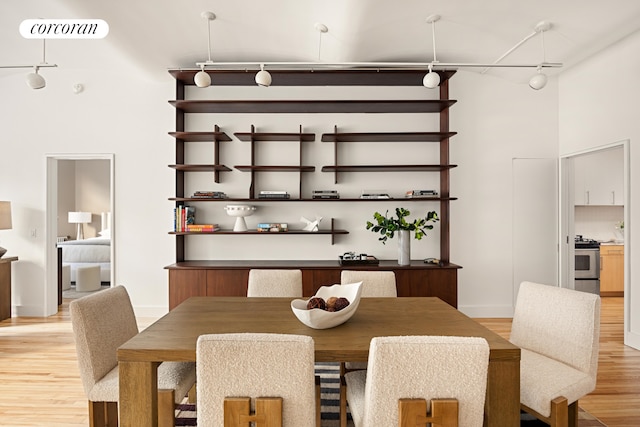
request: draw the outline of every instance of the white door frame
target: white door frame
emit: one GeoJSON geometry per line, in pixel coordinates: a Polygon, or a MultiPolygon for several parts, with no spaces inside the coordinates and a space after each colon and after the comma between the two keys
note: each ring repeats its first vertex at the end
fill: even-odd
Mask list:
{"type": "Polygon", "coordinates": [[[624,224],[624,240],[625,244],[624,257],[624,344],[636,348],[640,346],[631,331],[630,315],[631,311],[631,272],[630,263],[632,247],[630,239],[630,219],[631,206],[630,199],[631,195],[630,188],[630,141],[628,139],[561,156],[560,211],[560,234],[561,250],[560,283],[562,287],[573,288],[574,270],[574,251],[573,238],[574,234],[573,194],[574,190],[573,173],[573,158],[583,155],[618,147],[622,147],[624,154],[623,168],[624,186],[624,224]]]}
{"type": "Polygon", "coordinates": [[[110,253],[111,261],[110,284],[114,287],[115,279],[115,189],[115,179],[114,175],[115,167],[114,154],[77,154],[46,154],[46,209],[45,218],[46,224],[45,285],[44,300],[45,316],[54,315],[58,310],[57,251],[56,245],[57,241],[57,212],[58,190],[58,161],[63,160],[110,160],[110,200],[111,222],[110,226],[111,232],[111,240],[110,253]]]}

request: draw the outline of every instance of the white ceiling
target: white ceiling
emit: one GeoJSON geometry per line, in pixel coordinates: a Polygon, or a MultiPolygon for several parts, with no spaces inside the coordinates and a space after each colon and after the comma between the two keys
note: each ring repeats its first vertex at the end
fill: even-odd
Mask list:
{"type": "MultiPolygon", "coordinates": [[[[20,21],[32,18],[89,18],[106,20],[111,31],[105,40],[47,40],[47,62],[70,68],[108,68],[131,64],[165,80],[167,68],[190,67],[207,59],[207,21],[199,15],[204,11],[213,11],[218,18],[211,22],[213,60],[222,62],[255,61],[317,61],[320,49],[320,60],[330,62],[369,62],[388,61],[427,62],[432,60],[431,26],[425,20],[431,14],[443,16],[436,26],[437,59],[441,62],[491,63],[533,31],[534,25],[543,20],[550,21],[554,27],[545,34],[546,61],[565,63],[564,69],[637,30],[640,26],[640,0],[398,0],[394,2],[387,0],[184,0],[1,0],[0,5],[0,65],[36,63],[42,59],[42,41],[23,39],[18,32],[20,21]],[[330,31],[321,36],[314,26],[316,22],[324,23],[330,31]]],[[[536,36],[517,49],[503,63],[537,63],[542,61],[542,40],[536,36]]],[[[489,73],[516,81],[528,79],[532,71],[493,69],[489,73]]]]}

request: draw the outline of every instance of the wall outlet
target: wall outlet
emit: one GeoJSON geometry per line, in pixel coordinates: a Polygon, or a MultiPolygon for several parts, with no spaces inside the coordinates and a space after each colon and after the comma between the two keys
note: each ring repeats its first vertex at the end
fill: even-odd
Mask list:
{"type": "Polygon", "coordinates": [[[37,238],[37,228],[36,230],[35,228],[30,230],[30,237],[35,238],[37,238]]]}

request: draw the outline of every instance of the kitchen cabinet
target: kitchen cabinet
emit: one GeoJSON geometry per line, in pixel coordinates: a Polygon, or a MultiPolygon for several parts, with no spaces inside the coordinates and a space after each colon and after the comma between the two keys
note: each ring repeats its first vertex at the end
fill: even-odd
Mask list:
{"type": "Polygon", "coordinates": [[[574,157],[575,186],[574,205],[624,206],[624,179],[623,175],[624,153],[622,148],[618,147],[589,154],[574,157]]]}
{"type": "Polygon", "coordinates": [[[603,296],[623,296],[624,292],[624,245],[600,245],[600,295],[603,296]]]}

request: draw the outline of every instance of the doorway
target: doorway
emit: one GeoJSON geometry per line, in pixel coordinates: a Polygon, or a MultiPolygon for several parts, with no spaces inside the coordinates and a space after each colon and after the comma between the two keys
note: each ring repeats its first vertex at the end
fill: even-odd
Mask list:
{"type": "Polygon", "coordinates": [[[110,238],[109,255],[109,271],[105,271],[103,281],[107,278],[112,287],[115,282],[115,248],[114,181],[114,154],[57,154],[46,156],[47,195],[46,208],[46,272],[45,299],[44,304],[47,316],[58,312],[58,253],[57,246],[58,238],[68,236],[72,239],[76,239],[76,224],[68,224],[67,213],[77,211],[88,211],[91,215],[91,222],[82,225],[86,238],[97,238],[107,232],[110,238]],[[108,200],[94,200],[98,197],[108,198],[108,200]],[[92,191],[93,187],[101,190],[92,191]],[[95,181],[92,185],[89,181],[95,181]]]}
{"type": "MultiPolygon", "coordinates": [[[[612,209],[620,209],[622,213],[615,221],[611,220],[610,236],[614,237],[614,225],[621,220],[625,224],[629,224],[630,209],[630,173],[629,140],[625,140],[584,151],[575,153],[561,157],[561,179],[560,239],[561,244],[560,271],[560,287],[573,288],[575,281],[575,247],[574,238],[579,231],[585,230],[583,224],[578,230],[575,223],[585,216],[579,210],[591,204],[597,204],[601,207],[596,215],[612,215],[612,209]],[[611,158],[610,154],[615,150],[623,152],[614,162],[602,162],[596,167],[601,167],[606,163],[616,163],[608,165],[614,173],[620,173],[620,179],[622,183],[622,198],[623,204],[611,190],[606,196],[610,200],[606,203],[596,200],[596,195],[584,191],[583,184],[575,177],[581,175],[576,170],[576,165],[586,159],[604,159],[611,158]]],[[[630,235],[628,227],[624,227],[618,236],[625,246],[624,255],[624,330],[628,332],[629,324],[630,303],[629,292],[630,263],[629,259],[630,235]]],[[[599,229],[594,225],[590,225],[585,229],[598,240],[607,240],[606,236],[602,234],[598,235],[599,229]]],[[[625,332],[625,345],[627,340],[625,332]]]]}

